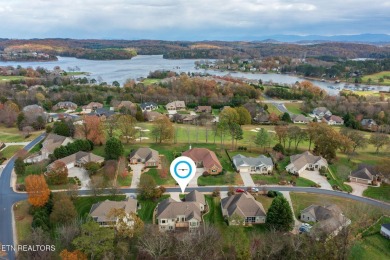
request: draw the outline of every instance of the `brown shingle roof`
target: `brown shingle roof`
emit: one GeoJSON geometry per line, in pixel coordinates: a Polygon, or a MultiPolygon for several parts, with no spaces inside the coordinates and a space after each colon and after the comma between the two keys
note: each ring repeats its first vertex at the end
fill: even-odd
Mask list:
{"type": "Polygon", "coordinates": [[[210,168],[214,166],[215,165],[220,169],[222,169],[222,166],[219,161],[215,153],[205,148],[193,148],[191,149],[186,151],[181,155],[189,157],[196,162],[200,162],[202,161],[205,168],[210,168]]]}
{"type": "Polygon", "coordinates": [[[116,220],[112,218],[108,218],[107,216],[113,208],[118,209],[119,209],[123,208],[127,214],[132,212],[136,213],[137,209],[137,200],[130,198],[129,198],[125,201],[112,201],[108,200],[94,204],[92,206],[90,211],[90,215],[94,218],[98,218],[95,220],[99,222],[111,221],[116,220]]]}
{"type": "Polygon", "coordinates": [[[67,137],[51,133],[46,137],[46,138],[44,142],[42,143],[42,147],[48,151],[49,153],[53,153],[55,149],[61,146],[66,139],[67,137]]]}
{"type": "Polygon", "coordinates": [[[265,211],[261,203],[255,200],[253,196],[247,193],[243,193],[230,196],[221,200],[222,210],[223,215],[230,218],[233,214],[237,214],[238,216],[245,217],[266,216],[265,211]]]}
{"type": "Polygon", "coordinates": [[[196,190],[192,191],[185,196],[185,201],[188,202],[195,202],[200,203],[204,205],[206,205],[205,196],[200,192],[196,190]]]}
{"type": "Polygon", "coordinates": [[[198,219],[196,220],[201,221],[201,211],[199,205],[199,203],[193,202],[177,202],[170,198],[167,199],[159,203],[157,207],[157,219],[174,219],[179,215],[185,215],[187,221],[193,218],[198,219]]]}
{"type": "Polygon", "coordinates": [[[147,147],[142,147],[135,150],[130,154],[129,158],[131,159],[134,157],[139,158],[145,160],[145,162],[147,162],[151,160],[156,162],[159,161],[159,155],[158,151],[155,150],[147,147]]]}
{"type": "MultiPolygon", "coordinates": [[[[104,161],[104,158],[95,154],[82,151],[79,151],[79,152],[57,160],[67,164],[74,162],[79,162],[83,164],[90,162],[100,162],[104,161]]],[[[49,166],[50,167],[52,164],[49,165],[49,166]]]]}
{"type": "Polygon", "coordinates": [[[321,160],[325,160],[320,156],[316,156],[309,152],[309,151],[303,152],[305,153],[290,156],[290,160],[291,162],[297,170],[299,170],[303,167],[308,164],[314,164],[319,161],[321,160]]]}

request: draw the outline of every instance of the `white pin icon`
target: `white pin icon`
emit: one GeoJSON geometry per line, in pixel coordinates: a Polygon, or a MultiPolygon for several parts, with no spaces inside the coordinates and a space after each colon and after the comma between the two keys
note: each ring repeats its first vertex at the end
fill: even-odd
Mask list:
{"type": "Polygon", "coordinates": [[[194,162],[191,158],[184,156],[180,156],[173,160],[173,161],[170,166],[170,172],[172,176],[180,186],[182,192],[183,194],[187,186],[196,173],[196,166],[194,162]]]}

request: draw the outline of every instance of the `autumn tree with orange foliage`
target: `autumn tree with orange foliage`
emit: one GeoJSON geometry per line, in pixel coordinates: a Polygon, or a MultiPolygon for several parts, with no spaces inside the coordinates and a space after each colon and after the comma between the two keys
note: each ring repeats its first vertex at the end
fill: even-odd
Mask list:
{"type": "Polygon", "coordinates": [[[104,126],[99,117],[95,116],[84,116],[83,119],[83,124],[78,127],[76,131],[76,135],[79,137],[85,138],[91,141],[96,145],[100,145],[104,143],[105,139],[104,126]]]}
{"type": "Polygon", "coordinates": [[[71,251],[66,250],[68,249],[63,249],[65,250],[61,251],[60,256],[62,260],[87,260],[87,256],[79,250],[71,251]]]}
{"type": "Polygon", "coordinates": [[[50,191],[43,175],[30,175],[25,178],[25,181],[26,189],[28,196],[28,200],[30,204],[36,207],[42,207],[48,202],[50,194],[50,191]]]}

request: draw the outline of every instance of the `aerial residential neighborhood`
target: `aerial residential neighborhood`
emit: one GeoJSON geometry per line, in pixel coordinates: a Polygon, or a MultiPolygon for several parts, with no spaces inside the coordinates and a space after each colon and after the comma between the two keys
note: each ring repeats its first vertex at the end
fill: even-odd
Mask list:
{"type": "Polygon", "coordinates": [[[0,260],[134,260],[254,259],[259,260],[373,260],[390,259],[390,57],[389,4],[384,1],[231,1],[61,1],[20,1],[1,2],[0,45],[0,260]]]}

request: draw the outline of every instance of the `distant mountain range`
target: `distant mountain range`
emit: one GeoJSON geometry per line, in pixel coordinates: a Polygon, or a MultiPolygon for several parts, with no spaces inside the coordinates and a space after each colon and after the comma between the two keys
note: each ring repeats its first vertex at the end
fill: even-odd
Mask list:
{"type": "Polygon", "coordinates": [[[281,42],[290,43],[300,43],[304,44],[324,42],[340,42],[373,43],[377,44],[384,43],[390,43],[390,35],[386,34],[359,34],[355,35],[336,35],[332,36],[312,35],[301,36],[299,35],[276,35],[260,37],[254,41],[262,42],[273,43],[281,42]]]}

